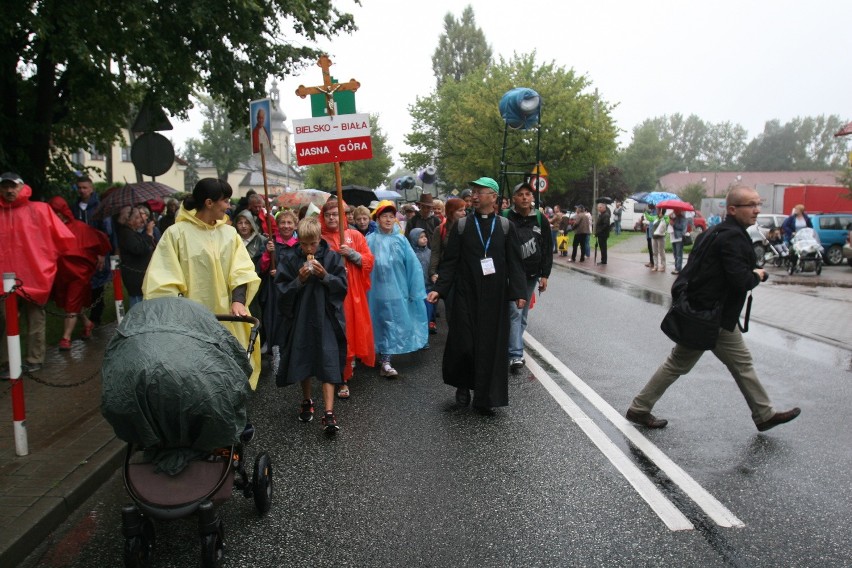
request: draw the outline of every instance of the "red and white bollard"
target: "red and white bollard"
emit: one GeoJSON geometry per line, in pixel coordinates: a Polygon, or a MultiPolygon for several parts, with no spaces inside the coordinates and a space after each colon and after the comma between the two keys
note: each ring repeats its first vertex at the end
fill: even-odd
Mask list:
{"type": "Polygon", "coordinates": [[[13,428],[16,452],[17,456],[25,456],[29,454],[25,419],[25,407],[23,390],[21,346],[20,342],[17,294],[12,293],[15,283],[15,273],[3,273],[3,292],[8,295],[5,300],[6,316],[6,327],[10,377],[10,387],[13,415],[13,428]]]}
{"type": "Polygon", "coordinates": [[[111,268],[113,275],[114,298],[116,311],[117,324],[121,323],[124,316],[123,293],[123,288],[120,270],[119,267],[120,258],[116,256],[111,256],[111,268]]]}

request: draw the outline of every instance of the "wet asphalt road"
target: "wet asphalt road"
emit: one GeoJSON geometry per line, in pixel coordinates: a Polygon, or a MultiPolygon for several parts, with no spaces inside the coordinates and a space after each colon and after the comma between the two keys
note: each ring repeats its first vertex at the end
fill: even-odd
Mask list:
{"type": "MultiPolygon", "coordinates": [[[[754,323],[747,337],[761,378],[779,410],[801,405],[804,414],[794,422],[761,435],[753,428],[746,405],[723,365],[708,354],[662,398],[654,413],[671,421],[666,430],[641,432],[743,523],[742,527],[720,527],[605,416],[541,356],[534,357],[550,377],[613,443],[697,528],[672,532],[528,369],[510,378],[510,406],[486,417],[454,405],[453,390],[440,382],[440,359],[445,332],[443,319],[432,349],[394,359],[402,378],[390,381],[363,367],[357,368],[350,401],[336,403],[342,431],[331,439],[323,434],[318,420],[306,425],[296,421],[300,392],[295,386],[282,390],[263,380],[253,399],[251,415],[260,433],[252,449],[269,451],[275,466],[275,494],[271,513],[259,518],[251,501],[236,495],[220,508],[226,531],[226,566],[852,566],[852,542],[849,538],[852,482],[850,352],[832,349],[754,323]]],[[[658,328],[666,300],[622,285],[605,286],[591,276],[559,269],[531,315],[528,333],[621,414],[672,346],[658,328]]],[[[118,474],[28,560],[26,566],[63,567],[117,566],[121,564],[120,505],[128,501],[118,474]]],[[[199,565],[195,520],[159,523],[154,566],[179,567],[199,565]]]]}

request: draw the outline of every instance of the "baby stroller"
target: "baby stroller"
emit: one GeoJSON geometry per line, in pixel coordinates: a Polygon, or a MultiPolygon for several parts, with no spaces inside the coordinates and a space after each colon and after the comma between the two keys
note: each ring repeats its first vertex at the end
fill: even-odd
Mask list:
{"type": "Polygon", "coordinates": [[[133,503],[122,508],[125,567],[146,567],[152,563],[155,538],[154,520],[167,521],[197,514],[203,567],[220,567],[224,551],[224,530],[215,507],[228,499],[236,487],[246,498],[252,497],[259,515],[270,510],[272,494],[272,465],[268,454],[262,451],[255,460],[252,480],[246,472],[244,450],[255,433],[246,418],[246,404],[250,389],[247,382],[252,370],[249,361],[259,324],[255,317],[215,316],[195,301],[181,298],[160,298],[139,303],[123,320],[106,351],[103,368],[102,412],[119,437],[128,443],[123,471],[124,485],[133,503]],[[219,321],[242,322],[253,326],[247,351],[219,321]]]}
{"type": "Polygon", "coordinates": [[[796,232],[791,241],[790,254],[790,263],[788,267],[788,271],[791,275],[797,272],[815,272],[818,276],[821,272],[823,263],[823,250],[817,234],[813,228],[803,228],[796,232]]]}
{"type": "Polygon", "coordinates": [[[778,233],[779,229],[774,229],[767,234],[759,225],[755,225],[756,229],[762,238],[761,242],[755,245],[755,251],[758,255],[756,262],[756,266],[760,268],[767,264],[772,266],[788,268],[790,264],[790,256],[788,247],[783,242],[778,235],[773,233],[778,233]]]}

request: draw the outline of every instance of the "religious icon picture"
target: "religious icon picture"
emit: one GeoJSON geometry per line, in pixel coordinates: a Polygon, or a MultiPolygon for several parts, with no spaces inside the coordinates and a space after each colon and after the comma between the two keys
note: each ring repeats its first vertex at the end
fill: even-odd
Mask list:
{"type": "Polygon", "coordinates": [[[262,147],[265,154],[272,151],[272,146],[270,137],[271,127],[271,99],[261,99],[250,102],[250,123],[252,147],[252,153],[256,154],[260,153],[262,147]]]}

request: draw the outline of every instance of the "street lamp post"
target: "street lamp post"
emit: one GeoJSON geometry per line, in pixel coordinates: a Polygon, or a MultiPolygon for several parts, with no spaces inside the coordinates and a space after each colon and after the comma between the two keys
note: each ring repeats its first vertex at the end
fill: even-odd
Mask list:
{"type": "MultiPolygon", "coordinates": [[[[594,209],[596,203],[598,198],[598,175],[596,161],[596,157],[593,162],[593,198],[591,206],[594,209]]],[[[597,124],[598,114],[598,90],[596,87],[594,97],[593,110],[594,128],[597,124]]],[[[595,146],[595,152],[598,150],[595,146]]]]}

